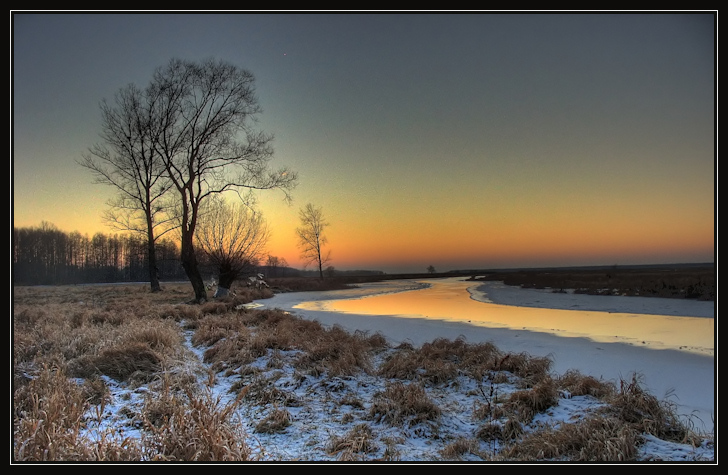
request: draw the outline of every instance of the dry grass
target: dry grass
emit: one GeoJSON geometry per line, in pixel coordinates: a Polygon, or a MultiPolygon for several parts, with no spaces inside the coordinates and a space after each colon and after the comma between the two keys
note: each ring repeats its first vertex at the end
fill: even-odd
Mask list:
{"type": "Polygon", "coordinates": [[[639,434],[633,427],[613,418],[603,417],[594,417],[567,424],[563,424],[557,427],[546,427],[541,430],[528,434],[502,451],[496,459],[502,460],[515,461],[534,461],[543,460],[585,462],[634,461],[639,444],[639,434]]]}
{"type": "Polygon", "coordinates": [[[661,401],[654,396],[644,391],[636,373],[630,381],[621,381],[619,391],[613,396],[608,399],[609,404],[604,412],[632,426],[636,431],[656,436],[662,439],[683,443],[698,444],[699,440],[686,424],[677,417],[674,405],[667,400],[661,401]]]}
{"type": "Polygon", "coordinates": [[[402,379],[422,379],[435,384],[451,381],[461,374],[466,374],[478,379],[497,367],[504,356],[492,343],[469,344],[461,337],[454,340],[437,339],[430,343],[426,343],[417,349],[408,345],[400,346],[399,351],[381,365],[379,369],[379,374],[384,377],[402,379]]]}
{"type": "Polygon", "coordinates": [[[586,376],[575,370],[569,370],[557,379],[560,390],[568,392],[568,396],[575,396],[588,395],[603,399],[610,397],[615,394],[615,386],[612,382],[599,380],[591,376],[586,376]]]}
{"type": "Polygon", "coordinates": [[[507,285],[521,286],[525,288],[551,288],[555,291],[566,289],[573,289],[578,293],[598,295],[626,295],[671,298],[686,298],[700,300],[715,300],[717,279],[717,272],[714,265],[698,266],[683,266],[678,265],[648,268],[608,267],[600,269],[550,269],[545,271],[531,270],[494,272],[478,279],[503,281],[507,285]]]}
{"type": "Polygon", "coordinates": [[[105,433],[99,440],[90,440],[80,436],[80,430],[85,423],[84,416],[89,404],[82,387],[74,383],[59,367],[43,366],[32,379],[16,385],[14,393],[14,459],[20,461],[130,461],[142,459],[142,449],[136,442],[128,439],[120,439],[112,433],[105,433]]]}
{"type": "Polygon", "coordinates": [[[286,428],[291,424],[291,416],[288,410],[275,407],[272,411],[256,425],[255,432],[268,433],[279,433],[284,432],[286,428]]]}
{"type": "Polygon", "coordinates": [[[530,423],[536,415],[556,405],[558,401],[558,390],[556,384],[550,377],[542,378],[533,388],[525,390],[521,390],[511,393],[504,402],[504,409],[506,413],[513,414],[515,420],[521,423],[530,423]]]}
{"type": "Polygon", "coordinates": [[[146,458],[155,461],[247,461],[251,459],[251,451],[246,443],[247,435],[241,430],[241,426],[234,421],[234,410],[239,400],[223,406],[207,392],[197,396],[189,389],[184,395],[166,393],[161,403],[153,398],[148,403],[143,414],[146,432],[143,438],[146,458]]]}
{"type": "MultiPolygon", "coordinates": [[[[148,459],[165,460],[245,460],[248,452],[241,434],[235,432],[235,425],[224,419],[232,415],[232,408],[218,408],[214,401],[196,396],[198,375],[191,374],[184,361],[186,351],[178,321],[199,319],[202,312],[211,310],[179,303],[189,294],[171,285],[165,292],[152,294],[143,286],[70,286],[14,289],[13,348],[14,459],[20,461],[128,461],[148,459]],[[102,430],[93,441],[81,435],[96,422],[87,417],[94,405],[100,419],[108,399],[108,390],[102,376],[133,385],[148,384],[163,388],[145,406],[143,423],[147,436],[142,441],[121,438],[112,430],[102,430]],[[76,383],[72,378],[82,378],[83,384],[76,383]]],[[[237,303],[231,300],[227,305],[232,306],[237,303]]]]}
{"type": "Polygon", "coordinates": [[[462,460],[464,455],[469,454],[473,454],[482,458],[487,456],[481,450],[479,442],[476,438],[463,438],[461,437],[446,445],[440,452],[443,459],[448,460],[462,460]]]}
{"type": "Polygon", "coordinates": [[[284,277],[278,278],[274,277],[267,280],[267,281],[273,291],[280,292],[317,291],[339,290],[346,289],[359,282],[376,280],[376,277],[366,278],[348,277],[328,277],[323,280],[317,277],[284,277]]]}
{"type": "Polygon", "coordinates": [[[376,394],[370,408],[369,413],[370,418],[378,422],[382,421],[394,426],[413,426],[425,422],[436,422],[441,414],[441,410],[427,395],[423,385],[415,383],[404,384],[398,381],[387,385],[385,390],[376,394]]]}
{"type": "Polygon", "coordinates": [[[479,425],[471,437],[449,441],[438,453],[443,460],[458,460],[468,457],[484,460],[633,460],[645,433],[683,443],[698,444],[702,440],[675,416],[675,408],[643,391],[636,376],[618,387],[572,371],[560,376],[550,375],[550,359],[501,352],[491,343],[469,344],[463,339],[437,339],[418,348],[406,344],[391,349],[382,334],[348,333],[336,325],[328,328],[278,310],[249,310],[240,306],[247,300],[239,295],[195,306],[184,303],[191,293],[185,284],[165,286],[165,292],[151,294],[145,286],[82,286],[15,288],[13,315],[13,459],[19,461],[248,461],[255,458],[237,411],[243,405],[257,408],[256,434],[284,433],[296,422],[288,409],[302,404],[294,393],[277,384],[283,365],[293,365],[300,384],[310,376],[324,378],[320,386],[328,390],[322,397],[347,410],[337,418],[351,427],[326,441],[326,452],[342,461],[399,459],[398,440],[390,435],[377,436],[371,425],[380,424],[437,439],[443,411],[428,393],[436,388],[455,388],[468,380],[476,383],[472,416],[479,425]],[[604,402],[603,410],[575,423],[525,430],[535,416],[554,406],[561,395],[594,397],[604,402]],[[104,425],[105,407],[110,401],[109,382],[143,388],[148,394],[141,409],[129,407],[122,410],[129,425],[141,430],[143,437],[131,439],[104,425]],[[382,389],[368,402],[346,389],[346,383],[363,374],[379,379],[382,389]],[[236,399],[224,405],[212,396],[204,381],[211,385],[218,374],[239,378],[230,390],[236,399]],[[192,364],[184,332],[195,347],[202,350],[208,369],[192,364]],[[267,358],[266,371],[254,364],[259,357],[267,358]]]}
{"type": "Polygon", "coordinates": [[[338,460],[345,461],[349,461],[366,460],[365,456],[370,453],[376,451],[376,444],[373,432],[370,426],[364,423],[361,423],[356,425],[349,431],[341,437],[335,436],[329,441],[327,449],[329,454],[338,454],[338,460]]]}

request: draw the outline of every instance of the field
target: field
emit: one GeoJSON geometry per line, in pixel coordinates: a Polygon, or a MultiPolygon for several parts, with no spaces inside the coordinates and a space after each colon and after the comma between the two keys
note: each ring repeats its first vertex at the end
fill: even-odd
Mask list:
{"type": "MultiPolygon", "coordinates": [[[[237,295],[199,305],[186,304],[192,294],[189,284],[164,284],[164,292],[152,294],[144,284],[13,288],[13,460],[23,462],[68,461],[234,461],[261,462],[287,460],[388,461],[599,461],[714,460],[712,435],[695,433],[689,420],[678,419],[668,401],[661,401],[641,390],[638,374],[617,385],[575,373],[552,374],[549,359],[501,352],[495,345],[436,340],[421,347],[389,346],[383,335],[349,334],[336,326],[328,328],[281,311],[245,308],[246,302],[272,295],[272,290],[237,289],[237,295]],[[577,412],[560,414],[566,406],[577,412]]],[[[270,284],[277,291],[316,290],[352,285],[363,279],[347,277],[322,283],[314,279],[271,279],[270,284]]],[[[547,282],[537,273],[517,275],[520,284],[558,288],[574,275],[566,272],[547,282]]],[[[659,276],[667,287],[693,284],[694,276],[664,273],[659,276]]],[[[614,274],[608,288],[616,288],[616,278],[629,283],[635,275],[614,274]]],[[[596,274],[593,279],[583,276],[578,289],[603,278],[596,274]]]]}
{"type": "Polygon", "coordinates": [[[669,298],[683,298],[703,300],[715,300],[716,290],[716,271],[714,266],[666,266],[621,268],[616,267],[593,269],[564,269],[505,271],[486,274],[478,279],[502,281],[507,284],[521,286],[525,288],[551,288],[557,291],[565,289],[574,289],[578,293],[605,295],[606,294],[669,298]]]}

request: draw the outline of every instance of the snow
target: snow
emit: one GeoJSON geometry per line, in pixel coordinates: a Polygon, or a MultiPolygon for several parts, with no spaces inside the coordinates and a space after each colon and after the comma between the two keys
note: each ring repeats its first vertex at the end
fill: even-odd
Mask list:
{"type": "MultiPolygon", "coordinates": [[[[382,333],[393,345],[407,341],[417,345],[440,338],[454,339],[465,335],[467,343],[491,341],[505,352],[526,352],[534,356],[550,355],[554,360],[553,372],[561,374],[570,368],[605,379],[627,379],[634,370],[643,374],[649,392],[659,398],[676,397],[682,414],[698,416],[706,435],[714,431],[715,407],[715,357],[702,347],[697,352],[674,349],[660,349],[623,340],[612,342],[599,341],[582,336],[561,336],[547,331],[507,328],[414,313],[370,315],[337,311],[336,306],[394,294],[425,292],[453,284],[467,289],[458,299],[509,306],[560,309],[578,308],[583,311],[668,315],[701,318],[714,318],[713,302],[683,302],[654,298],[598,297],[570,294],[557,294],[544,290],[509,288],[497,282],[464,282],[460,279],[434,279],[419,281],[396,281],[365,284],[355,289],[341,291],[286,293],[252,303],[254,307],[278,308],[325,325],[338,325],[349,331],[361,330],[370,333],[382,333]]],[[[360,422],[366,409],[341,403],[344,399],[371,402],[383,388],[381,378],[363,375],[352,378],[300,377],[286,361],[295,357],[295,352],[280,351],[258,360],[262,376],[276,374],[276,386],[293,395],[298,404],[285,407],[294,422],[282,433],[267,434],[255,431],[255,424],[275,410],[271,406],[241,405],[238,414],[255,457],[262,462],[319,461],[336,461],[342,453],[327,450],[333,438],[344,436],[360,422]],[[279,364],[268,365],[274,356],[279,364]]],[[[386,424],[370,423],[376,430],[376,450],[381,455],[388,451],[396,461],[443,461],[440,451],[447,441],[472,438],[477,429],[468,415],[482,398],[482,391],[471,378],[464,378],[442,388],[427,388],[428,395],[443,411],[439,426],[391,427],[386,424]]],[[[640,452],[640,460],[680,462],[716,461],[712,438],[701,447],[674,443],[648,437],[640,452]]],[[[540,422],[553,424],[574,419],[602,404],[592,397],[563,394],[557,406],[537,417],[540,422]]],[[[231,400],[230,388],[239,377],[227,377],[219,373],[209,395],[223,405],[231,400]]],[[[142,401],[144,388],[128,390],[109,379],[107,383],[114,388],[115,399],[129,406],[142,401]]],[[[460,461],[477,462],[483,459],[465,452],[460,461]]],[[[194,348],[188,343],[201,366],[204,348],[194,348]]],[[[131,427],[120,428],[124,436],[138,436],[131,427]]],[[[110,406],[105,409],[113,415],[120,409],[110,406]]],[[[498,390],[509,391],[509,384],[504,384],[498,390]]]]}

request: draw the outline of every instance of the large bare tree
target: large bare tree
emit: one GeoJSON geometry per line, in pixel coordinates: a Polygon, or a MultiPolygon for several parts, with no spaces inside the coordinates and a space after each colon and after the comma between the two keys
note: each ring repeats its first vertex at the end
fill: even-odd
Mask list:
{"type": "Polygon", "coordinates": [[[314,263],[318,268],[320,279],[324,279],[323,266],[330,261],[330,250],[324,254],[323,247],[328,243],[328,239],[324,234],[324,229],[330,225],[325,219],[321,208],[309,203],[299,211],[299,217],[302,225],[295,229],[298,237],[298,245],[301,252],[300,256],[304,261],[304,267],[314,263]]]}
{"type": "Polygon", "coordinates": [[[278,189],[283,191],[285,199],[290,200],[290,193],[297,181],[296,174],[285,168],[274,170],[270,167],[272,136],[256,131],[254,127],[257,116],[261,111],[255,92],[253,75],[248,71],[226,62],[211,59],[197,63],[173,58],[168,65],[157,69],[148,90],[157,108],[154,117],[155,151],[162,157],[166,172],[176,192],[181,235],[181,262],[195,292],[195,300],[201,302],[207,299],[206,287],[200,271],[195,249],[195,236],[201,205],[212,196],[230,191],[261,190],[278,189]]]}
{"type": "Polygon", "coordinates": [[[223,297],[228,295],[234,281],[240,277],[254,272],[265,253],[265,247],[270,236],[267,224],[260,212],[242,201],[229,203],[220,197],[215,199],[208,200],[200,217],[198,228],[195,237],[199,249],[203,251],[206,259],[218,272],[218,284],[215,297],[223,297]]]}
{"type": "Polygon", "coordinates": [[[102,101],[101,143],[92,146],[78,163],[92,172],[96,182],[114,187],[117,192],[108,202],[110,207],[104,214],[105,221],[118,230],[129,231],[146,236],[151,292],[161,291],[155,247],[157,239],[171,229],[163,197],[172,184],[167,177],[164,163],[155,151],[155,105],[150,97],[144,91],[133,85],[129,85],[117,92],[113,103],[102,101]]]}

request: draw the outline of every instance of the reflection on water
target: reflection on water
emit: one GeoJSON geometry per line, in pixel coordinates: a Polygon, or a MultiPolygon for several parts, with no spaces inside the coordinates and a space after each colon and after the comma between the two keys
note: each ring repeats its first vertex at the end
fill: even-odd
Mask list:
{"type": "Polygon", "coordinates": [[[380,315],[462,321],[476,325],[544,332],[566,337],[587,337],[599,342],[621,342],[661,349],[668,348],[708,355],[714,355],[714,319],[589,311],[533,308],[510,306],[482,302],[471,299],[467,289],[474,283],[453,279],[427,281],[431,286],[423,289],[381,294],[350,299],[324,300],[299,304],[296,308],[368,315],[380,315]]]}

